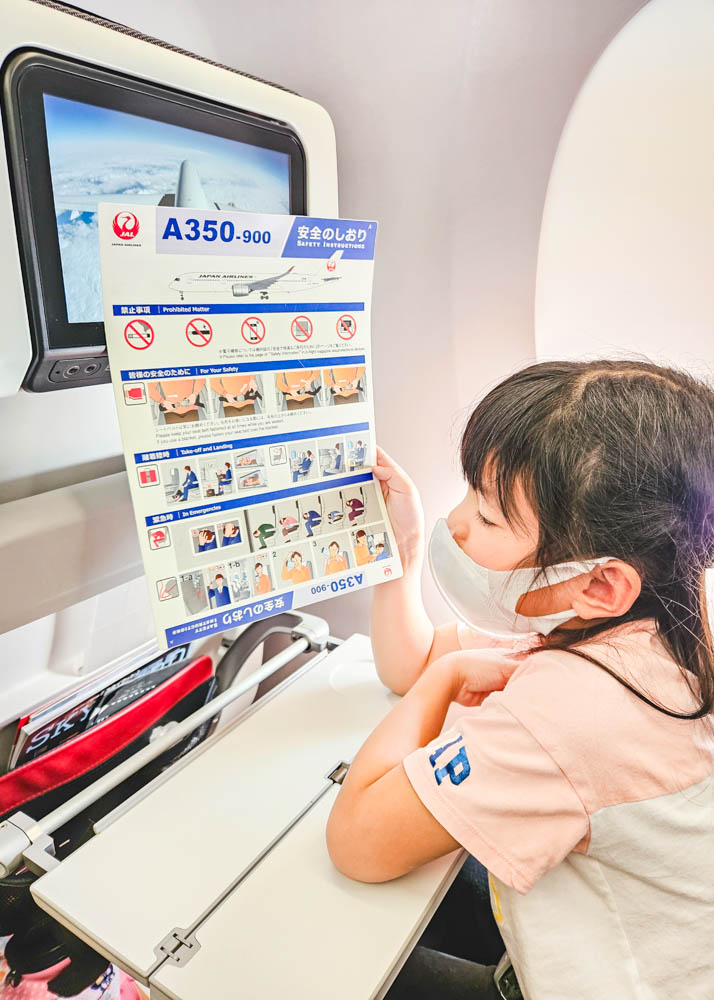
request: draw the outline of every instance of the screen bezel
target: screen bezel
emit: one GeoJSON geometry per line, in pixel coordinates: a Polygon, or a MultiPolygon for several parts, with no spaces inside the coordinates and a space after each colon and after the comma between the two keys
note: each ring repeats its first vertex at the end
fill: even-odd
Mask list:
{"type": "MultiPolygon", "coordinates": [[[[305,152],[297,136],[286,124],[226,107],[220,104],[68,59],[39,52],[25,52],[14,56],[4,68],[3,111],[6,119],[18,233],[35,355],[26,379],[26,388],[59,388],[67,382],[54,377],[58,359],[104,357],[106,353],[103,322],[69,323],[68,317],[50,165],[43,98],[45,94],[119,111],[287,154],[290,162],[290,214],[306,214],[305,152]],[[56,385],[32,385],[39,378],[40,383],[50,378],[56,385]]],[[[109,380],[108,366],[104,363],[84,381],[88,384],[109,380]]],[[[84,384],[81,376],[70,384],[84,384]]]]}

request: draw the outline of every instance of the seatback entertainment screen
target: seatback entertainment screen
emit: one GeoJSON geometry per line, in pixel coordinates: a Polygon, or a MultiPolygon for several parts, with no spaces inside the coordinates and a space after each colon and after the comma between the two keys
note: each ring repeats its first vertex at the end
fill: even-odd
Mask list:
{"type": "Polygon", "coordinates": [[[289,214],[290,210],[290,157],[286,153],[207,133],[45,93],[43,99],[52,188],[68,320],[70,324],[102,321],[97,229],[97,205],[99,201],[133,202],[139,204],[175,204],[190,197],[193,207],[289,214]]]}
{"type": "Polygon", "coordinates": [[[10,61],[3,74],[3,99],[20,246],[35,354],[24,387],[38,391],[109,381],[102,316],[96,207],[100,201],[295,214],[305,214],[305,158],[299,139],[287,125],[44,53],[23,52],[10,61]]]}

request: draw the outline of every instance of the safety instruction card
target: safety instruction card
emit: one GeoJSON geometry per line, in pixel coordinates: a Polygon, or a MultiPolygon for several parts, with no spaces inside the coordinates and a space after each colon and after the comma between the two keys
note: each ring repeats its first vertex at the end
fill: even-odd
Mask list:
{"type": "Polygon", "coordinates": [[[370,334],[370,307],[376,223],[171,207],[119,207],[116,203],[100,205],[100,238],[106,339],[131,492],[159,642],[168,647],[399,576],[402,569],[380,488],[370,472],[375,456],[370,334]]]}

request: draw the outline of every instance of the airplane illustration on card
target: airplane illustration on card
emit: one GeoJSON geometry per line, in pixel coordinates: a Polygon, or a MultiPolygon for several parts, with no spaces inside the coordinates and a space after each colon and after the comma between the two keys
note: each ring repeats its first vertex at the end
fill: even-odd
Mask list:
{"type": "Polygon", "coordinates": [[[338,266],[343,251],[338,250],[327,260],[319,263],[318,267],[303,268],[298,265],[292,265],[281,273],[271,273],[258,270],[227,272],[192,272],[179,275],[173,279],[169,286],[173,292],[178,292],[181,300],[186,296],[226,294],[241,298],[255,295],[262,300],[268,300],[272,286],[279,285],[280,293],[296,294],[341,278],[338,266]]]}

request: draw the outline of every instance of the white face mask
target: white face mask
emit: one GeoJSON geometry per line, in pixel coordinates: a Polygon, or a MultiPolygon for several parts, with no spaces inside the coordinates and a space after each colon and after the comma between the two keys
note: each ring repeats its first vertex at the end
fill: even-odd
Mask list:
{"type": "Polygon", "coordinates": [[[591,572],[595,567],[610,561],[610,556],[578,562],[562,563],[549,567],[542,573],[538,568],[521,568],[503,571],[491,570],[476,563],[462,550],[452,536],[445,519],[438,519],[429,542],[428,554],[430,569],[441,594],[457,616],[469,627],[492,635],[505,637],[536,632],[545,635],[576,616],[574,609],[529,618],[516,612],[516,608],[521,596],[530,591],[570,580],[582,574],[591,572]]]}

